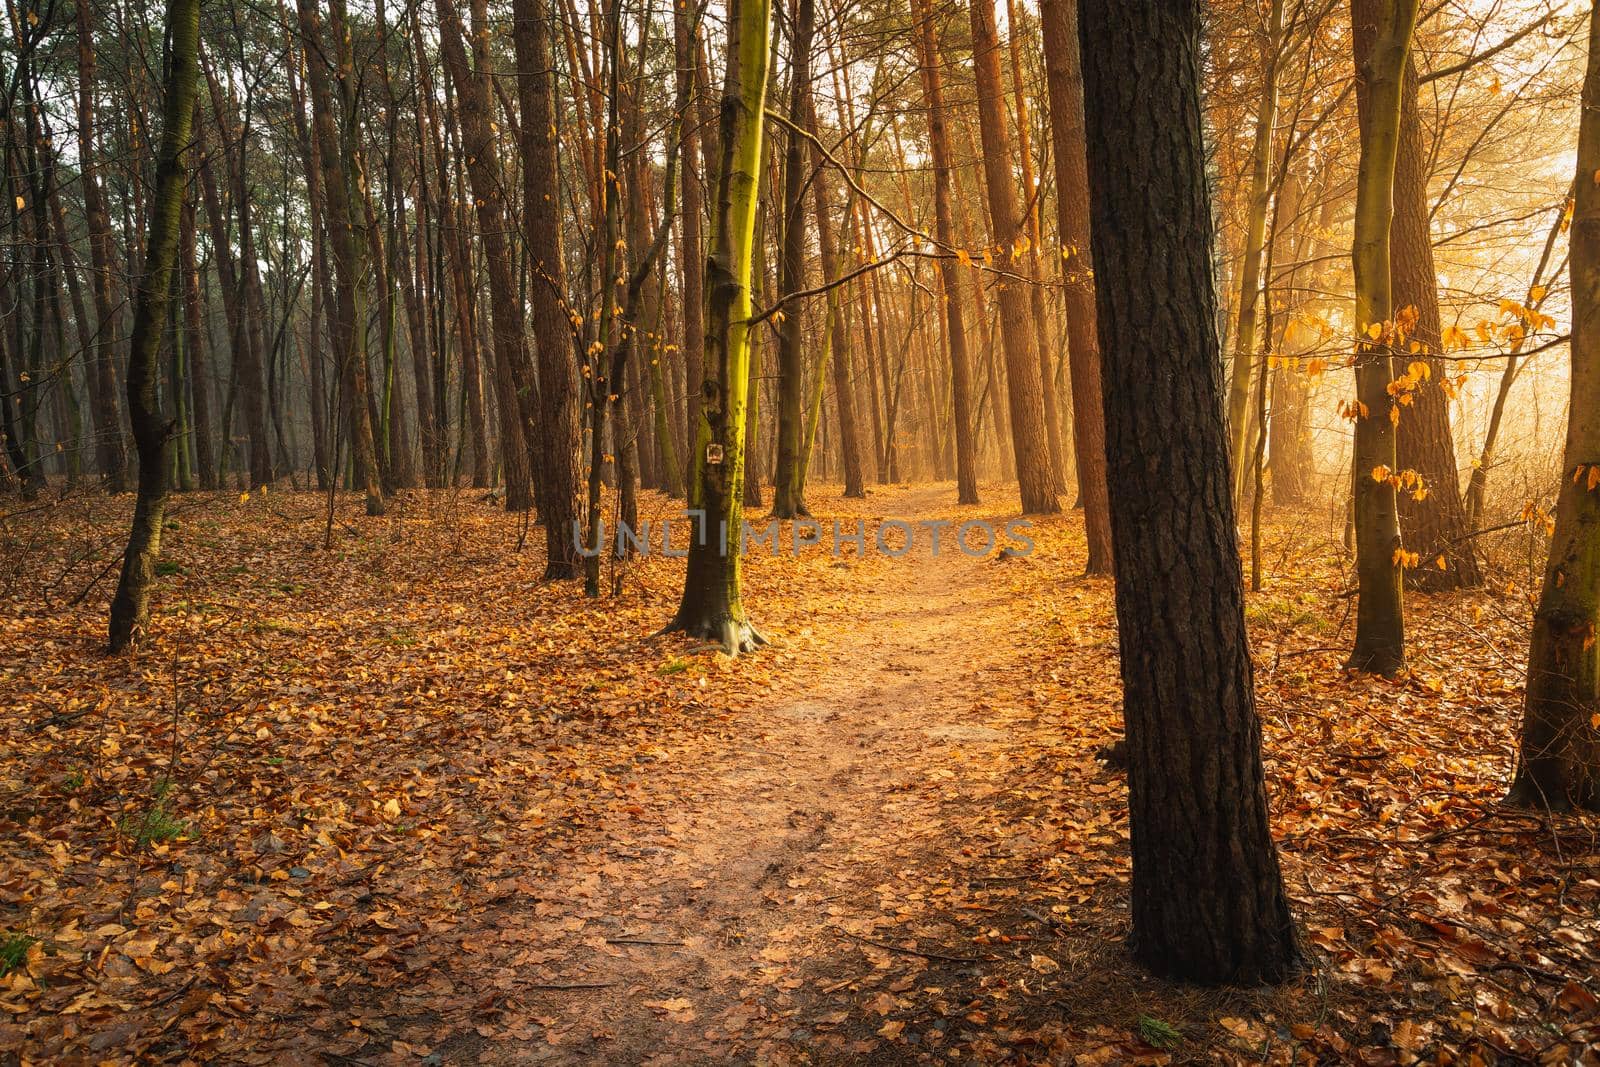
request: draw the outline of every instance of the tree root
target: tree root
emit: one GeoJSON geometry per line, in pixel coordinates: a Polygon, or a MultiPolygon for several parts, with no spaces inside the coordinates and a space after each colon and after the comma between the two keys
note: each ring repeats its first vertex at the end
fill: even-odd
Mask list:
{"type": "Polygon", "coordinates": [[[661,634],[674,633],[683,633],[710,643],[713,647],[719,647],[727,656],[734,657],[742,653],[751,653],[769,644],[769,639],[747,620],[737,620],[727,616],[713,619],[685,620],[680,613],[662,629],[661,634]]]}

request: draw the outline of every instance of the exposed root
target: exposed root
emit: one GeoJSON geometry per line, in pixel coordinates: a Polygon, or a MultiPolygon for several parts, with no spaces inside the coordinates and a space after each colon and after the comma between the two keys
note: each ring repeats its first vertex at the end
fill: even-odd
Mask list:
{"type": "Polygon", "coordinates": [[[727,656],[734,657],[742,653],[751,653],[768,644],[768,638],[747,620],[739,620],[726,615],[711,619],[685,620],[680,612],[660,633],[683,633],[707,642],[714,647],[719,647],[727,656]]]}

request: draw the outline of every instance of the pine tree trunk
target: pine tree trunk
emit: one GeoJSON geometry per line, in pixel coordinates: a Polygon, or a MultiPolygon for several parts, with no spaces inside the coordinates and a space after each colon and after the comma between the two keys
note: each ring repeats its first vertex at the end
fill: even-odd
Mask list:
{"type": "Polygon", "coordinates": [[[1393,304],[1396,310],[1414,306],[1418,316],[1410,337],[1425,347],[1415,356],[1408,350],[1396,359],[1394,373],[1405,374],[1409,363],[1420,358],[1430,373],[1410,394],[1412,402],[1403,408],[1396,432],[1397,468],[1420,474],[1424,491],[1398,493],[1400,525],[1406,545],[1419,554],[1419,565],[1406,574],[1413,587],[1432,592],[1481,586],[1482,576],[1467,524],[1449,410],[1450,400],[1442,384],[1447,372],[1445,361],[1425,355],[1441,353],[1441,322],[1428,209],[1428,153],[1419,116],[1417,75],[1414,62],[1406,63],[1395,169],[1393,216],[1390,233],[1393,304]]]}
{"type": "Polygon", "coordinates": [[[1041,7],[1056,173],[1059,237],[1061,242],[1074,442],[1087,545],[1086,574],[1095,575],[1111,574],[1113,558],[1105,461],[1105,427],[1101,396],[1101,363],[1096,332],[1094,279],[1090,259],[1089,197],[1083,110],[1083,91],[1078,39],[1078,0],[1043,0],[1041,7]]]}
{"type": "Polygon", "coordinates": [[[1517,777],[1508,799],[1511,803],[1546,809],[1584,808],[1600,812],[1600,645],[1596,641],[1600,615],[1600,187],[1591,179],[1600,169],[1600,17],[1591,18],[1577,157],[1570,268],[1572,316],[1570,405],[1559,498],[1543,588],[1533,627],[1517,777]]]}
{"type": "Polygon", "coordinates": [[[356,143],[358,119],[355,113],[356,90],[349,61],[350,41],[343,31],[343,0],[335,0],[330,6],[330,42],[324,38],[316,0],[298,0],[299,23],[307,51],[306,70],[312,105],[314,134],[318,140],[325,211],[324,222],[334,265],[336,305],[334,346],[355,467],[362,484],[368,515],[383,514],[385,503],[380,484],[370,407],[366,349],[365,242],[363,215],[351,201],[364,184],[356,143]],[[327,65],[331,60],[338,66],[344,129],[336,128],[327,65]]]}
{"type": "Polygon", "coordinates": [[[1055,369],[1060,359],[1053,357],[1058,348],[1047,325],[1040,254],[1041,237],[1039,195],[1033,167],[1030,112],[1023,82],[1021,49],[1022,25],[1015,0],[1006,0],[1008,16],[1008,35],[1020,163],[1022,207],[1028,244],[1027,254],[1029,299],[1039,362],[1046,434],[1055,492],[1065,492],[1068,488],[1055,369]]]}
{"type": "MultiPolygon", "coordinates": [[[[938,267],[951,372],[951,393],[958,494],[959,504],[979,504],[970,379],[970,363],[959,283],[961,267],[957,261],[941,258],[938,267]]],[[[935,238],[946,249],[956,245],[950,203],[950,152],[946,126],[947,120],[934,16],[930,0],[916,0],[914,35],[927,110],[935,215],[935,238]]]]}
{"type": "MultiPolygon", "coordinates": [[[[703,130],[693,114],[683,116],[682,150],[682,206],[677,244],[682,302],[681,356],[685,367],[685,404],[682,435],[691,453],[699,422],[704,362],[705,326],[704,259],[702,239],[705,173],[701,143],[703,130]]],[[[685,3],[674,6],[674,36],[677,97],[695,99],[698,81],[698,22],[691,23],[690,5],[685,3]]],[[[692,478],[694,467],[693,455],[683,456],[686,478],[692,478]]]]}
{"type": "Polygon", "coordinates": [[[578,474],[577,375],[572,325],[564,305],[566,286],[561,251],[552,62],[546,0],[513,0],[513,41],[520,75],[517,80],[523,155],[523,221],[532,281],[529,292],[537,347],[540,411],[538,434],[540,513],[546,527],[546,580],[575,578],[579,566],[570,531],[577,514],[578,474]]]}
{"type": "MultiPolygon", "coordinates": [[[[469,63],[464,43],[468,34],[453,0],[436,0],[441,23],[440,46],[446,68],[455,87],[467,174],[476,207],[480,243],[488,278],[494,361],[494,381],[500,418],[501,455],[504,466],[507,510],[520,511],[534,507],[530,443],[539,421],[538,392],[527,357],[521,306],[517,298],[507,239],[509,224],[503,200],[505,188],[491,122],[494,113],[487,82],[492,73],[482,64],[487,44],[478,40],[473,47],[481,63],[476,71],[469,63]]],[[[481,21],[474,12],[474,28],[481,21]]]]}
{"type": "Polygon", "coordinates": [[[141,638],[148,622],[149,602],[169,492],[168,473],[174,425],[161,411],[158,398],[160,344],[174,287],[185,181],[182,153],[189,143],[197,93],[200,0],[169,0],[167,15],[169,58],[162,117],[162,128],[144,266],[135,300],[127,381],[129,412],[140,463],[137,499],[123,566],[109,612],[109,649],[122,652],[141,638]]]}
{"type": "MultiPolygon", "coordinates": [[[[997,284],[1001,329],[1005,352],[1012,441],[1023,513],[1042,514],[1059,512],[1044,420],[1043,383],[1025,280],[1002,278],[997,284]]],[[[1014,267],[1014,252],[1025,237],[1024,220],[1017,203],[1017,183],[1011,167],[1011,148],[1001,75],[999,46],[992,0],[972,0],[970,14],[991,245],[998,250],[994,262],[1007,269],[1014,267]]]]}
{"type": "MultiPolygon", "coordinates": [[[[852,348],[843,292],[830,291],[827,308],[829,345],[831,350],[830,368],[840,436],[840,456],[844,485],[843,495],[848,498],[863,498],[865,494],[853,386],[852,348]]],[[[826,284],[833,284],[839,273],[837,242],[834,231],[836,206],[833,200],[832,189],[820,150],[813,152],[813,197],[823,279],[826,284]]],[[[818,132],[813,105],[811,128],[814,135],[818,132]]]]}
{"type": "Polygon", "coordinates": [[[1256,325],[1262,287],[1261,267],[1266,238],[1266,222],[1272,195],[1269,180],[1273,165],[1274,133],[1278,95],[1278,63],[1281,47],[1283,0],[1271,0],[1271,7],[1260,48],[1262,83],[1256,118],[1244,249],[1239,274],[1237,332],[1228,397],[1229,428],[1232,438],[1230,457],[1240,495],[1246,480],[1248,441],[1250,387],[1256,359],[1256,325]]]}
{"type": "MultiPolygon", "coordinates": [[[[797,130],[807,127],[812,90],[811,57],[815,20],[814,0],[795,0],[790,16],[790,64],[789,127],[786,132],[783,177],[782,249],[779,290],[783,297],[807,288],[806,189],[809,155],[807,143],[797,130]]],[[[804,304],[797,301],[785,304],[778,328],[778,382],[779,388],[776,461],[772,514],[780,519],[810,515],[804,500],[802,448],[805,404],[803,337],[804,304]]]]}
{"type": "Polygon", "coordinates": [[[213,448],[210,359],[205,346],[206,332],[204,328],[198,264],[196,250],[196,210],[192,197],[186,197],[181,222],[180,257],[184,318],[187,341],[187,359],[192,386],[193,434],[196,472],[201,489],[212,490],[219,488],[213,448]]]}
{"type": "Polygon", "coordinates": [[[1300,960],[1269,824],[1247,636],[1220,382],[1200,89],[1200,0],[1082,0],[1081,37],[1098,315],[1129,769],[1129,812],[1133,858],[1132,945],[1136,958],[1161,975],[1204,983],[1254,984],[1287,978],[1300,960]]]}

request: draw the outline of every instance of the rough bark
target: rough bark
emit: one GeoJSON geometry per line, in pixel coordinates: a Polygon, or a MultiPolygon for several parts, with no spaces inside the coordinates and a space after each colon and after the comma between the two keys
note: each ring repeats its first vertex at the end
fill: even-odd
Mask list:
{"type": "Polygon", "coordinates": [[[1097,300],[1128,753],[1134,954],[1158,974],[1199,982],[1251,984],[1285,979],[1301,959],[1269,827],[1228,462],[1228,437],[1223,415],[1211,254],[1212,233],[1199,98],[1200,0],[1082,0],[1081,38],[1097,300]]]}
{"type": "Polygon", "coordinates": [[[1406,63],[1394,180],[1393,217],[1390,230],[1391,276],[1395,309],[1414,307],[1418,315],[1410,337],[1424,348],[1415,356],[1408,350],[1396,360],[1396,374],[1404,374],[1408,363],[1419,358],[1431,369],[1427,378],[1410,393],[1411,403],[1403,407],[1396,431],[1397,468],[1420,474],[1425,491],[1420,500],[1410,491],[1398,494],[1400,525],[1408,550],[1419,553],[1419,565],[1406,573],[1410,585],[1431,592],[1481,586],[1483,579],[1463,504],[1447,394],[1442,384],[1447,370],[1445,361],[1426,355],[1441,352],[1441,322],[1429,214],[1428,178],[1429,154],[1419,114],[1415,62],[1406,63]]]}

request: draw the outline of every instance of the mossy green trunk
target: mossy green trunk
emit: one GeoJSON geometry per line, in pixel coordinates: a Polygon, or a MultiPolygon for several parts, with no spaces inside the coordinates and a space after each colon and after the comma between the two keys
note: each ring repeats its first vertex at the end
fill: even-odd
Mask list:
{"type": "Polygon", "coordinates": [[[691,461],[690,506],[705,516],[693,532],[680,608],[667,628],[718,642],[730,654],[751,650],[765,641],[749,621],[742,603],[738,546],[742,520],[746,392],[749,370],[751,298],[750,287],[769,65],[770,0],[730,0],[728,15],[727,70],[720,110],[720,158],[717,204],[706,267],[706,334],[700,409],[691,461]]]}
{"type": "Polygon", "coordinates": [[[170,491],[168,472],[174,425],[161,411],[158,394],[160,344],[172,294],[185,184],[181,154],[190,139],[198,82],[199,0],[170,0],[167,13],[170,48],[154,194],[150,211],[144,270],[138,286],[126,382],[130,416],[139,460],[139,476],[135,509],[118,586],[109,610],[109,650],[118,653],[138,641],[147,624],[150,587],[154,580],[166,505],[170,491]]]}

